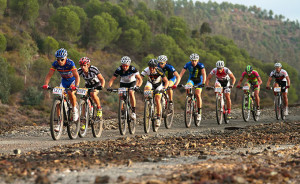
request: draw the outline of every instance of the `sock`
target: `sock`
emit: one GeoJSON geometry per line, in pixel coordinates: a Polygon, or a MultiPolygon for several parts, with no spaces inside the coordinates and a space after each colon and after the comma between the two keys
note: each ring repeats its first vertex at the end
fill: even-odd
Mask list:
{"type": "Polygon", "coordinates": [[[231,112],[231,109],[228,109],[228,114],[232,113],[231,112]]]}
{"type": "Polygon", "coordinates": [[[200,114],[201,110],[201,108],[198,108],[198,114],[200,114]]]}
{"type": "Polygon", "coordinates": [[[134,114],[136,109],[134,108],[136,107],[132,107],[132,111],[134,114]]]}
{"type": "Polygon", "coordinates": [[[174,102],[170,100],[169,103],[173,103],[174,102]]]}

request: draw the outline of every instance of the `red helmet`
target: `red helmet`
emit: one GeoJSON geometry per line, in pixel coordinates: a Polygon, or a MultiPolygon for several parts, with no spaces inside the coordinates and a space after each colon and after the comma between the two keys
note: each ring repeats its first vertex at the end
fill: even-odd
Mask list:
{"type": "Polygon", "coordinates": [[[83,57],[79,60],[79,64],[82,65],[89,64],[90,63],[90,59],[87,57],[83,57]]]}

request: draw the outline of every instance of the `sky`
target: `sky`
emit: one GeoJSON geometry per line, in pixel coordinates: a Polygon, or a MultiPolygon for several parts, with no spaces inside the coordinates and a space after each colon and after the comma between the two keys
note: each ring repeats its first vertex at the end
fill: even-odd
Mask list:
{"type": "MultiPolygon", "coordinates": [[[[287,18],[292,21],[296,21],[297,19],[300,23],[300,0],[211,0],[212,2],[216,2],[219,4],[225,1],[226,1],[233,4],[241,4],[249,7],[255,5],[263,10],[266,9],[267,11],[272,10],[275,16],[276,15],[283,15],[287,20],[287,18]]],[[[210,0],[193,0],[194,2],[198,1],[203,2],[207,2],[210,0]]]]}

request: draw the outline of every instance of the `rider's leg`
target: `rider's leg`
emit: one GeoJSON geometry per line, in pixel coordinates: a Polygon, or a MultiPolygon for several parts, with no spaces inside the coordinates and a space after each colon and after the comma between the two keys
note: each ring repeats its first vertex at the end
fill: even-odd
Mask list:
{"type": "MultiPolygon", "coordinates": [[[[246,83],[245,81],[244,86],[249,86],[249,90],[250,89],[250,85],[247,81],[246,83]]],[[[244,90],[244,94],[245,93],[248,91],[244,90]]]]}
{"type": "Polygon", "coordinates": [[[97,104],[97,108],[100,109],[101,109],[101,107],[100,100],[98,96],[98,92],[96,89],[95,91],[90,93],[90,94],[92,98],[95,102],[97,104]]]}
{"type": "Polygon", "coordinates": [[[228,93],[224,93],[224,94],[226,98],[228,112],[230,115],[231,107],[231,103],[230,92],[226,92],[228,93]]]}
{"type": "Polygon", "coordinates": [[[195,91],[195,95],[197,100],[198,113],[201,113],[199,111],[202,107],[202,100],[201,95],[202,89],[201,88],[197,88],[195,91]]]}
{"type": "MultiPolygon", "coordinates": [[[[173,90],[169,89],[170,90],[167,90],[168,95],[170,99],[170,102],[174,101],[173,100],[173,90]]],[[[174,84],[172,80],[169,80],[169,87],[172,87],[174,84]]]]}
{"type": "Polygon", "coordinates": [[[155,100],[157,107],[157,116],[160,116],[161,108],[161,94],[156,94],[155,96],[155,100]]]}
{"type": "MultiPolygon", "coordinates": [[[[279,87],[279,84],[275,82],[273,85],[273,90],[275,87],[279,87]]],[[[278,94],[274,92],[274,96],[276,96],[278,94]]]]}
{"type": "Polygon", "coordinates": [[[254,94],[256,102],[258,107],[260,107],[260,100],[259,93],[260,91],[259,86],[258,88],[254,90],[254,94]]]}
{"type": "Polygon", "coordinates": [[[282,94],[284,102],[286,109],[288,106],[288,101],[287,92],[283,92],[282,94]]]}
{"type": "Polygon", "coordinates": [[[73,91],[69,90],[68,93],[70,101],[74,109],[75,107],[76,109],[76,94],[75,96],[76,91],[73,91]]]}
{"type": "Polygon", "coordinates": [[[135,95],[134,91],[132,90],[129,91],[130,103],[132,108],[134,113],[135,113],[136,102],[135,95]]]}

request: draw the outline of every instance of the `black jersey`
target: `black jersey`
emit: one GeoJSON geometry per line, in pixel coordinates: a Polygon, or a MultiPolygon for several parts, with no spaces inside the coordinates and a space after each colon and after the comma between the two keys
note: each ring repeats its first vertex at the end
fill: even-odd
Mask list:
{"type": "Polygon", "coordinates": [[[133,66],[129,66],[129,69],[126,71],[123,70],[122,66],[121,66],[119,67],[118,67],[114,74],[115,78],[116,77],[120,76],[121,80],[119,81],[122,83],[130,83],[136,81],[136,77],[134,76],[139,75],[139,71],[133,66]]]}
{"type": "Polygon", "coordinates": [[[85,84],[89,86],[93,86],[100,83],[100,82],[97,76],[99,74],[101,74],[97,67],[96,67],[92,65],[89,68],[88,74],[86,75],[80,67],[78,70],[78,74],[84,78],[85,82],[85,84]]]}

